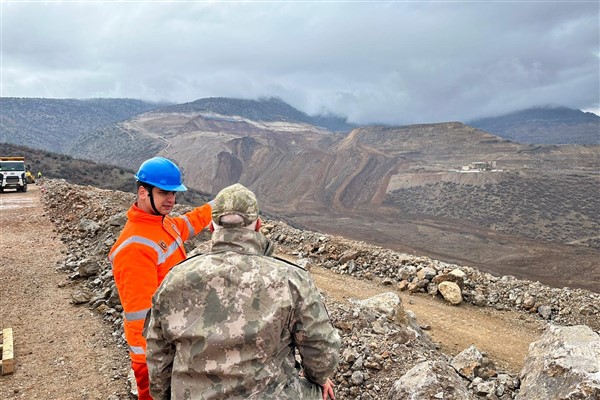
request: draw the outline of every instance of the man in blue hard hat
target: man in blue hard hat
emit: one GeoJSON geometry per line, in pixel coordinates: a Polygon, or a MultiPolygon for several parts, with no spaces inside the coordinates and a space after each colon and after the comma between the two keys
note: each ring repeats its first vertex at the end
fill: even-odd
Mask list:
{"type": "Polygon", "coordinates": [[[143,162],[135,176],[137,183],[137,200],[127,212],[127,221],[120,235],[109,253],[109,259],[112,265],[114,278],[123,309],[124,329],[138,389],[138,400],[150,400],[148,372],[146,362],[146,342],[142,334],[145,317],[151,307],[151,297],[171,268],[187,257],[183,242],[203,230],[211,221],[211,206],[206,204],[178,217],[169,216],[176,202],[176,193],[188,190],[182,182],[180,170],[172,161],[162,157],[155,157],[143,162]]]}

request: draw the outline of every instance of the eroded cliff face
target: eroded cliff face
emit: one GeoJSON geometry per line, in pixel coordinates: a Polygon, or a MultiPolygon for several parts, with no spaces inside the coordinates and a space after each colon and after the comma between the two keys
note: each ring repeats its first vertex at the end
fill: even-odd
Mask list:
{"type": "Polygon", "coordinates": [[[227,125],[203,125],[201,130],[183,132],[170,140],[170,144],[160,154],[172,157],[184,167],[191,185],[201,190],[215,193],[226,185],[239,181],[251,187],[262,195],[266,205],[273,212],[291,214],[309,209],[326,210],[344,210],[368,206],[379,206],[389,190],[391,182],[406,174],[412,174],[420,168],[437,174],[477,159],[494,159],[498,154],[513,153],[524,146],[496,139],[490,135],[458,123],[426,125],[401,128],[372,127],[356,129],[347,136],[334,135],[308,126],[281,123],[261,126],[252,125],[252,129],[246,129],[247,122],[238,122],[244,125],[234,130],[232,121],[227,121],[227,125]],[[452,137],[451,146],[447,143],[446,136],[452,137]],[[490,146],[493,141],[501,145],[490,146]]]}

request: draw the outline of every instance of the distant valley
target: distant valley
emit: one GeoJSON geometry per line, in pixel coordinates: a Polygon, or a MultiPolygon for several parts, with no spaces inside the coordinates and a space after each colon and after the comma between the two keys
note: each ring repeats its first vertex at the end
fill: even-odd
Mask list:
{"type": "MultiPolygon", "coordinates": [[[[592,144],[570,145],[518,143],[459,122],[392,127],[380,126],[353,127],[342,118],[329,119],[329,127],[277,100],[251,101],[203,99],[186,105],[168,105],[133,115],[127,119],[83,132],[61,145],[70,156],[116,166],[132,172],[146,158],[159,154],[175,160],[184,170],[186,184],[200,192],[214,194],[224,186],[239,181],[253,189],[259,196],[265,212],[278,216],[297,226],[371,242],[398,250],[480,268],[498,275],[507,274],[538,280],[550,285],[580,287],[596,290],[600,285],[600,195],[600,146],[592,144]]],[[[568,137],[585,137],[589,125],[600,127],[600,118],[590,119],[586,115],[576,136],[577,123],[570,119],[568,137]]],[[[2,122],[11,118],[3,113],[2,122]]]]}

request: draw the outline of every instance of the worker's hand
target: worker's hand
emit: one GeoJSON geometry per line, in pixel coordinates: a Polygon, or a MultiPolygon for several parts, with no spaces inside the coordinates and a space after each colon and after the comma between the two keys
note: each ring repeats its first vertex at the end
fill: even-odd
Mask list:
{"type": "Polygon", "coordinates": [[[334,383],[328,378],[326,382],[322,385],[323,400],[326,400],[331,399],[331,400],[335,399],[334,388],[333,390],[334,383]]]}

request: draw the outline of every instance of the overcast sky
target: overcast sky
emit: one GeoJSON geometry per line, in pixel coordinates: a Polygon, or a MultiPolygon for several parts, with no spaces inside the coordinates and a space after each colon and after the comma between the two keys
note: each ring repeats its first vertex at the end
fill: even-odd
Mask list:
{"type": "Polygon", "coordinates": [[[596,1],[456,1],[418,2],[338,1],[238,2],[62,1],[16,2],[1,0],[1,97],[91,98],[96,97],[171,101],[181,103],[207,97],[234,97],[241,98],[278,97],[309,115],[327,111],[347,116],[350,122],[400,124],[459,121],[500,114],[537,105],[561,105],[598,113],[600,106],[600,2],[596,1]]]}

